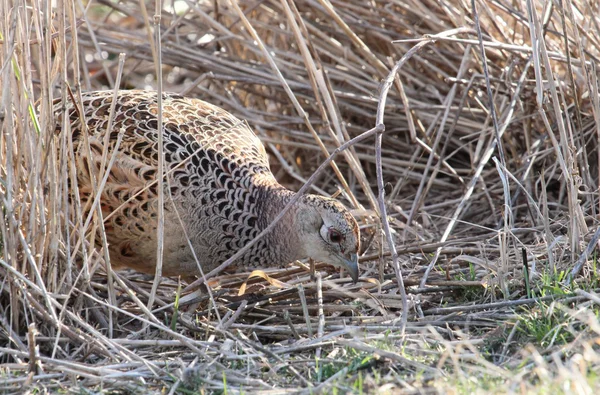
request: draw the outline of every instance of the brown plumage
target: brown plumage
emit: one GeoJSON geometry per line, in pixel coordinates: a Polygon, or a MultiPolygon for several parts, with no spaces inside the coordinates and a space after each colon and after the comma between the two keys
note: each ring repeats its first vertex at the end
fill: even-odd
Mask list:
{"type": "MultiPolygon", "coordinates": [[[[269,225],[295,193],[281,186],[270,171],[267,155],[263,145],[247,124],[222,109],[208,103],[174,94],[163,94],[163,139],[166,180],[164,184],[165,198],[165,225],[163,274],[169,276],[198,274],[198,263],[205,272],[212,270],[245,245],[269,225]],[[195,253],[189,248],[188,237],[195,253]]],[[[101,203],[112,266],[129,267],[145,273],[154,273],[156,262],[158,136],[157,113],[157,93],[149,91],[120,91],[118,95],[109,142],[108,159],[117,147],[116,158],[101,196],[101,203]],[[117,148],[120,133],[121,141],[117,148]]],[[[240,267],[253,269],[282,266],[295,260],[310,257],[348,270],[355,281],[358,275],[357,254],[359,247],[359,231],[356,221],[344,206],[333,199],[308,194],[301,197],[279,224],[235,263],[240,267]]],[[[83,94],[82,115],[69,102],[66,106],[71,125],[78,189],[82,204],[88,211],[94,197],[89,166],[99,175],[113,94],[110,90],[83,94]],[[90,146],[91,158],[83,142],[86,130],[90,146]],[[81,127],[85,118],[86,128],[81,127]]]]}

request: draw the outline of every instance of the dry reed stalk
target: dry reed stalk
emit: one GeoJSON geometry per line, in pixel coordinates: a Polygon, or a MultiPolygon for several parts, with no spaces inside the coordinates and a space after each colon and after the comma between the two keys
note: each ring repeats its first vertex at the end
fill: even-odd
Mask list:
{"type": "Polygon", "coordinates": [[[210,391],[254,391],[275,388],[286,391],[305,387],[317,393],[354,379],[362,368],[370,389],[428,384],[445,388],[436,378],[445,375],[466,386],[470,377],[494,376],[509,390],[540,371],[539,381],[552,384],[576,378],[582,391],[592,390],[581,371],[598,372],[600,360],[592,347],[600,332],[593,316],[597,232],[600,105],[597,62],[600,58],[600,23],[597,4],[580,0],[559,3],[409,0],[404,2],[314,0],[210,3],[176,2],[155,6],[153,21],[143,2],[58,2],[0,2],[0,280],[0,392],[24,388],[65,389],[75,376],[79,386],[174,393],[193,383],[191,370],[203,373],[198,387],[210,391]],[[105,244],[94,246],[94,235],[104,230],[97,197],[115,154],[103,151],[102,171],[94,176],[95,200],[83,203],[75,193],[71,213],[68,187],[76,188],[69,123],[63,116],[62,133],[56,136],[53,98],[71,98],[79,104],[81,90],[116,89],[120,86],[182,92],[209,100],[244,118],[259,133],[274,157],[273,171],[284,184],[297,190],[340,196],[352,206],[366,236],[361,261],[363,277],[357,286],[318,263],[316,283],[304,266],[265,272],[293,287],[281,290],[251,278],[246,296],[236,295],[247,274],[206,273],[200,280],[219,287],[201,298],[187,289],[174,304],[179,283],[171,279],[152,280],[135,273],[113,273],[105,244]],[[565,313],[568,327],[578,329],[565,354],[556,344],[556,334],[546,349],[514,347],[525,325],[516,306],[544,306],[544,302],[565,313]],[[523,248],[533,289],[543,289],[548,274],[566,272],[561,286],[590,287],[570,294],[528,298],[523,289],[523,248]],[[501,336],[497,357],[482,354],[496,336],[501,336]],[[349,362],[354,351],[360,361],[373,352],[383,358],[357,365],[349,362]],[[201,303],[196,311],[184,311],[188,303],[201,303]],[[380,371],[378,383],[366,369],[380,371]],[[33,322],[39,334],[27,330],[33,322]]]}

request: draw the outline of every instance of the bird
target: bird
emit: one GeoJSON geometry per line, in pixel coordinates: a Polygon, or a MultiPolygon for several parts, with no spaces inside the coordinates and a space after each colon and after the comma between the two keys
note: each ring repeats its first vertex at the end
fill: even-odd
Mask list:
{"type": "MultiPolygon", "coordinates": [[[[162,275],[188,277],[213,270],[247,244],[266,228],[297,193],[279,184],[270,169],[268,155],[263,144],[248,124],[221,108],[207,102],[173,93],[162,93],[162,110],[164,226],[162,275]]],[[[117,92],[105,90],[81,93],[81,101],[68,99],[55,105],[57,118],[55,133],[68,133],[72,143],[72,164],[77,186],[69,182],[71,206],[78,195],[84,218],[88,216],[96,196],[94,186],[104,178],[105,182],[99,198],[111,265],[115,269],[129,268],[144,273],[155,274],[157,262],[157,220],[159,209],[159,146],[158,93],[150,90],[121,90],[117,92]],[[63,117],[68,117],[69,127],[62,131],[63,117]]],[[[343,204],[332,198],[307,193],[302,195],[275,227],[233,263],[236,268],[244,270],[259,270],[284,267],[297,260],[308,258],[347,270],[354,282],[359,278],[358,255],[360,244],[360,232],[356,219],[343,204]]]]}

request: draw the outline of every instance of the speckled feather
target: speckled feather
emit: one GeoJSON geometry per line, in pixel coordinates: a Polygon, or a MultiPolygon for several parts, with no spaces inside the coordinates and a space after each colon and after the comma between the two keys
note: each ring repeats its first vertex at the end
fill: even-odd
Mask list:
{"type": "MultiPolygon", "coordinates": [[[[248,125],[222,109],[203,101],[174,94],[163,94],[163,141],[166,178],[165,187],[165,225],[163,275],[190,275],[198,273],[198,267],[188,239],[203,270],[210,271],[232,255],[260,233],[284,207],[295,193],[281,186],[272,175],[264,147],[248,125]]],[[[116,158],[101,197],[101,204],[112,264],[116,267],[129,267],[143,272],[154,273],[156,262],[157,185],[158,147],[157,97],[154,91],[120,91],[117,97],[111,134],[108,138],[108,158],[117,147],[116,158]],[[122,140],[117,148],[119,133],[122,140]]],[[[334,252],[336,256],[357,252],[359,245],[358,225],[348,211],[338,201],[314,195],[305,195],[272,232],[258,242],[236,264],[244,268],[261,268],[284,265],[294,260],[310,256],[327,261],[334,252]],[[319,233],[325,222],[328,228],[319,237],[328,239],[327,231],[333,229],[341,235],[341,243],[333,243],[334,251],[313,251],[315,241],[312,234],[319,233]]],[[[112,90],[83,93],[82,114],[69,102],[65,108],[70,119],[79,193],[86,215],[94,196],[89,168],[92,164],[97,175],[100,169],[113,94],[112,90]],[[86,129],[92,158],[85,147],[83,135],[86,129]],[[81,127],[84,118],[87,128],[81,127]]],[[[326,240],[326,250],[331,243],[326,240]]]]}

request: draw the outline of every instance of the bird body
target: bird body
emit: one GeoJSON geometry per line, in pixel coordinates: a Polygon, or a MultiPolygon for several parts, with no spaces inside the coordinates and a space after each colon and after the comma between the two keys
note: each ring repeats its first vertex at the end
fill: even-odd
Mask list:
{"type": "MultiPolygon", "coordinates": [[[[271,223],[295,194],[279,184],[270,171],[267,154],[261,142],[247,124],[220,108],[200,100],[164,93],[162,99],[164,170],[164,232],[163,274],[167,276],[198,274],[200,265],[204,272],[212,270],[252,240],[271,223]]],[[[109,118],[114,95],[112,91],[83,93],[81,108],[68,101],[66,108],[70,123],[78,191],[71,185],[71,191],[78,194],[86,216],[95,197],[93,179],[101,180],[107,163],[114,157],[100,200],[112,267],[126,267],[153,274],[156,267],[158,195],[158,114],[157,93],[149,91],[121,91],[117,93],[112,122],[109,129],[109,118]]],[[[309,194],[302,196],[275,228],[254,245],[236,262],[237,266],[251,269],[282,266],[295,260],[310,257],[347,269],[355,280],[358,274],[356,256],[359,246],[359,236],[357,222],[342,204],[333,199],[309,194]]]]}

